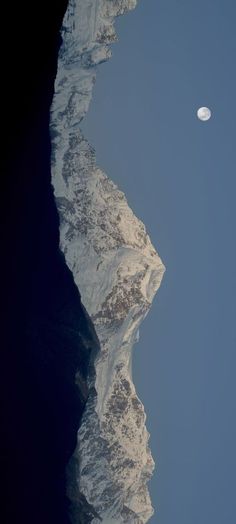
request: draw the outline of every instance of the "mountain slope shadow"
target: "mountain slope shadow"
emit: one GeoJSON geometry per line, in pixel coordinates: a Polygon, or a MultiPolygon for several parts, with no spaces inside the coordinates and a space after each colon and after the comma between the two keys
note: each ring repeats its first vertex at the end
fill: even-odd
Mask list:
{"type": "Polygon", "coordinates": [[[62,19],[67,5],[67,0],[42,1],[35,4],[13,0],[1,8],[3,18],[9,28],[9,39],[11,46],[6,45],[3,53],[4,89],[1,120],[4,136],[2,144],[1,215],[0,229],[2,253],[1,260],[1,310],[0,399],[1,405],[0,456],[1,494],[0,521],[4,524],[18,523],[31,524],[65,524],[69,522],[65,483],[65,469],[76,443],[76,435],[86,398],[86,379],[91,351],[98,349],[98,342],[92,324],[81,303],[79,292],[59,248],[59,222],[51,183],[50,162],[51,148],[49,130],[49,111],[53,94],[62,19]]]}

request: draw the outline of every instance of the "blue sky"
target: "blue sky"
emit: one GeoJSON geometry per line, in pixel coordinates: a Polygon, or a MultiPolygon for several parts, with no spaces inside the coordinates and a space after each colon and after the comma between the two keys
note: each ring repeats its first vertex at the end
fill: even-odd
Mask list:
{"type": "Polygon", "coordinates": [[[164,524],[218,524],[234,522],[236,511],[235,487],[236,483],[236,431],[235,412],[236,324],[235,320],[236,260],[235,226],[236,220],[236,148],[235,138],[236,116],[236,79],[235,66],[236,44],[236,3],[232,0],[140,0],[137,9],[117,20],[118,43],[113,46],[113,56],[109,63],[100,66],[92,104],[83,124],[84,133],[95,147],[99,164],[126,194],[129,203],[137,216],[143,220],[154,244],[166,267],[164,279],[150,312],[140,330],[140,342],[136,345],[133,359],[135,384],[147,412],[147,423],[151,436],[151,447],[157,466],[150,488],[156,514],[150,522],[164,524]],[[202,123],[195,117],[198,106],[210,106],[213,118],[207,123],[202,123]]]}

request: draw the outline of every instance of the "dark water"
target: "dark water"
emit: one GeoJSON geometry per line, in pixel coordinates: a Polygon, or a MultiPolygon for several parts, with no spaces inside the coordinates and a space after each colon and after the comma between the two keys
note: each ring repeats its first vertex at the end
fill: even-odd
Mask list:
{"type": "Polygon", "coordinates": [[[3,88],[1,125],[4,134],[1,157],[2,174],[1,183],[1,241],[1,354],[0,358],[1,440],[0,454],[1,488],[0,523],[68,524],[67,502],[65,492],[65,467],[76,443],[76,435],[85,401],[75,385],[75,372],[79,368],[82,377],[86,377],[90,351],[97,344],[94,331],[82,307],[79,293],[59,248],[59,223],[50,180],[50,157],[49,110],[52,99],[58,48],[60,44],[59,30],[66,7],[67,1],[16,2],[14,0],[2,8],[2,16],[7,32],[2,48],[3,58],[3,88]]]}

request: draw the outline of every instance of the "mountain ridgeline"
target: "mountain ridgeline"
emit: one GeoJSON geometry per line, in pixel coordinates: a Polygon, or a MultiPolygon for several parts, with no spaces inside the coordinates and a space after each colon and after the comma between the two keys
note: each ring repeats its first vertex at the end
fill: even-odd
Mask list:
{"type": "Polygon", "coordinates": [[[117,41],[114,26],[115,18],[136,6],[136,0],[70,0],[62,26],[62,45],[60,49],[54,96],[51,111],[52,161],[52,178],[60,220],[60,245],[81,294],[82,301],[93,321],[100,344],[100,352],[93,354],[88,379],[89,394],[78,433],[77,446],[67,470],[67,488],[72,524],[79,524],[82,518],[82,522],[97,524],[145,524],[153,513],[147,484],[153,472],[154,464],[148,444],[149,436],[145,426],[146,417],[143,406],[136,393],[132,378],[132,348],[138,337],[140,324],[146,315],[161,281],[165,269],[148,236],[145,227],[128,206],[125,196],[96,164],[95,152],[81,132],[80,123],[88,110],[96,75],[96,66],[111,56],[110,43],[117,41]]]}
{"type": "Polygon", "coordinates": [[[149,436],[145,426],[146,416],[132,381],[132,348],[138,337],[140,324],[147,313],[160,283],[165,269],[148,236],[144,226],[133,214],[124,195],[96,164],[95,152],[82,134],[79,126],[88,109],[96,74],[96,66],[111,56],[110,44],[116,41],[114,18],[137,6],[135,0],[43,0],[38,3],[12,0],[1,7],[2,19],[7,31],[2,54],[3,89],[1,121],[3,133],[2,141],[1,216],[1,390],[0,465],[1,491],[0,522],[10,524],[145,524],[153,512],[147,487],[154,465],[148,443],[149,436]]]}

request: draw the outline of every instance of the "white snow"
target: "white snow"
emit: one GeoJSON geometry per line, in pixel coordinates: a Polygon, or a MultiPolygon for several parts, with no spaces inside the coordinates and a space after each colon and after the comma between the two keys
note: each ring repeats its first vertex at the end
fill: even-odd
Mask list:
{"type": "MultiPolygon", "coordinates": [[[[154,465],[148,445],[149,435],[145,426],[146,418],[142,404],[137,397],[131,375],[132,347],[138,337],[139,327],[150,307],[154,296],[161,282],[165,268],[153,246],[142,222],[136,218],[129,206],[124,195],[117,187],[96,165],[95,152],[81,133],[79,124],[88,110],[95,78],[97,65],[111,56],[110,44],[117,39],[113,25],[115,17],[135,7],[136,0],[70,0],[62,29],[63,44],[60,51],[54,98],[51,112],[52,150],[52,170],[56,201],[60,216],[60,229],[61,247],[81,293],[83,303],[92,318],[100,341],[101,351],[94,362],[95,372],[90,378],[90,393],[78,435],[78,443],[73,459],[76,465],[76,478],[68,478],[68,483],[73,483],[99,515],[101,519],[93,518],[93,524],[100,522],[112,524],[142,524],[148,521],[153,512],[147,487],[154,465]]],[[[72,501],[76,508],[76,498],[72,501]]],[[[77,524],[76,517],[72,524],[77,524]]]]}

